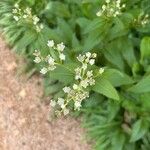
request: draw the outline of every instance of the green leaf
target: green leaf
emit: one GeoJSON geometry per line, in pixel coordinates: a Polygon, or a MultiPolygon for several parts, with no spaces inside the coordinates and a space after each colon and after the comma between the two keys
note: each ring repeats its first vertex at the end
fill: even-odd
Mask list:
{"type": "Polygon", "coordinates": [[[114,41],[113,46],[112,44],[108,46],[110,47],[106,47],[108,48],[104,50],[104,54],[107,60],[113,64],[114,65],[121,70],[124,70],[124,61],[121,55],[121,52],[117,49],[116,49],[114,45],[116,44],[114,41]]]}
{"type": "Polygon", "coordinates": [[[49,73],[50,78],[58,80],[63,83],[68,84],[72,82],[73,82],[74,78],[74,72],[71,71],[74,70],[74,69],[76,65],[77,64],[71,63],[67,63],[69,64],[65,64],[57,66],[57,68],[53,71],[49,73]]]}
{"type": "Polygon", "coordinates": [[[37,37],[37,33],[35,33],[36,31],[35,32],[30,30],[28,31],[26,31],[23,36],[17,43],[15,46],[15,48],[17,51],[22,53],[22,50],[25,49],[27,49],[25,48],[31,44],[31,43],[35,41],[37,37]]]}
{"type": "Polygon", "coordinates": [[[143,61],[144,58],[149,58],[150,56],[150,37],[144,37],[142,40],[140,47],[141,53],[141,60],[143,61]]]}
{"type": "Polygon", "coordinates": [[[72,42],[73,32],[70,25],[69,25],[67,21],[66,23],[66,21],[62,19],[58,19],[58,34],[59,34],[61,41],[63,38],[64,43],[65,42],[71,43],[72,42]]]}
{"type": "Polygon", "coordinates": [[[116,69],[106,69],[106,70],[103,74],[102,76],[111,82],[112,85],[116,87],[123,85],[126,85],[134,83],[134,81],[127,75],[123,73],[116,69]]]}
{"type": "Polygon", "coordinates": [[[130,142],[134,142],[142,138],[148,130],[148,126],[147,122],[141,119],[140,119],[134,123],[133,126],[131,135],[130,142]]]}
{"type": "Polygon", "coordinates": [[[85,34],[90,32],[94,30],[102,28],[106,23],[106,22],[107,21],[102,18],[97,18],[93,20],[92,19],[91,23],[88,23],[90,24],[86,27],[84,32],[85,34]]]}
{"type": "Polygon", "coordinates": [[[130,41],[126,35],[125,37],[119,40],[120,44],[120,49],[123,56],[126,61],[131,68],[136,61],[136,58],[134,52],[134,48],[132,43],[131,40],[130,41]],[[125,46],[122,46],[123,45],[125,46]]]}
{"type": "Polygon", "coordinates": [[[119,96],[116,90],[109,81],[103,78],[97,78],[96,81],[96,83],[94,87],[93,88],[94,91],[104,95],[109,98],[116,100],[119,100],[119,96]]]}
{"type": "Polygon", "coordinates": [[[110,150],[123,150],[123,149],[125,142],[126,138],[124,133],[123,133],[118,130],[117,131],[114,135],[112,139],[112,149],[110,150]]]}
{"type": "Polygon", "coordinates": [[[45,12],[45,13],[49,14],[47,13],[53,14],[58,17],[68,17],[66,18],[70,17],[70,13],[67,5],[61,2],[56,1],[58,2],[54,2],[50,1],[47,5],[45,12]]]}
{"type": "Polygon", "coordinates": [[[125,27],[123,23],[120,19],[116,17],[114,20],[114,24],[115,24],[111,29],[109,33],[109,38],[108,36],[109,40],[114,40],[112,39],[118,38],[122,36],[127,34],[128,33],[128,29],[126,28],[125,27]]]}
{"type": "Polygon", "coordinates": [[[136,93],[141,93],[150,92],[150,75],[143,77],[143,79],[141,80],[135,85],[128,89],[130,91],[136,93]]]}

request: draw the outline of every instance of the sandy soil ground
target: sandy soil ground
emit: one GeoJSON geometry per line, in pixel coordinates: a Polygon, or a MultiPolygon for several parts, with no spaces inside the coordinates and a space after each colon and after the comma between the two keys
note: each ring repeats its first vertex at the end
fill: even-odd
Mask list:
{"type": "Polygon", "coordinates": [[[3,39],[0,37],[0,150],[91,150],[90,146],[85,142],[83,129],[81,129],[79,122],[75,120],[70,118],[66,118],[58,119],[51,123],[48,122],[49,107],[41,103],[41,98],[43,89],[40,85],[42,80],[37,77],[32,77],[31,79],[27,80],[25,76],[21,76],[21,77],[16,74],[17,68],[19,68],[17,63],[15,54],[12,53],[6,45],[3,39]]]}

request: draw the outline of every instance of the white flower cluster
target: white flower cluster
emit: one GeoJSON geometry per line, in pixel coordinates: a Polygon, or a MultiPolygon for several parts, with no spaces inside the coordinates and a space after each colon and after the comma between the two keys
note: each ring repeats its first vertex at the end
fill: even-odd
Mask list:
{"type": "Polygon", "coordinates": [[[122,14],[122,9],[126,7],[126,5],[125,4],[121,4],[121,0],[105,0],[106,3],[103,5],[102,6],[102,7],[96,14],[98,17],[103,16],[103,15],[107,17],[114,17],[118,16],[122,14]]]}
{"type": "Polygon", "coordinates": [[[63,62],[65,59],[65,55],[63,53],[65,46],[63,43],[57,44],[55,47],[55,44],[53,40],[49,40],[47,44],[47,45],[50,49],[49,53],[50,51],[50,53],[45,57],[43,57],[39,51],[35,50],[34,54],[33,54],[35,57],[34,62],[38,64],[41,63],[45,63],[45,67],[42,68],[40,72],[40,73],[45,74],[49,71],[52,71],[56,69],[56,65],[63,62]],[[56,56],[54,57],[59,57],[59,61],[54,59],[53,54],[54,55],[56,56]],[[52,54],[51,52],[54,51],[54,53],[52,54]]]}
{"type": "Polygon", "coordinates": [[[14,14],[13,18],[16,19],[14,20],[18,22],[20,20],[25,20],[27,22],[31,23],[35,28],[37,32],[40,32],[43,28],[43,24],[38,23],[40,22],[40,20],[36,15],[32,15],[32,11],[30,7],[29,9],[28,7],[24,10],[20,9],[20,6],[17,4],[15,4],[14,7],[16,7],[12,10],[13,16],[14,14]]]}
{"type": "MultiPolygon", "coordinates": [[[[62,112],[65,116],[66,115],[70,112],[69,111],[68,105],[72,100],[74,104],[74,110],[80,110],[81,104],[83,100],[89,97],[89,92],[87,88],[90,86],[95,85],[95,80],[94,71],[89,69],[89,67],[95,64],[96,53],[90,54],[92,53],[88,52],[84,55],[79,55],[77,58],[78,61],[82,64],[81,66],[76,68],[75,71],[75,79],[76,81],[72,86],[68,87],[64,87],[63,90],[66,95],[65,94],[65,98],[58,98],[58,100],[57,101],[53,100],[52,99],[50,104],[52,107],[59,106],[60,110],[57,110],[56,113],[57,115],[61,115],[62,112]]],[[[104,69],[100,67],[99,74],[102,74],[104,71],[104,69]]]]}
{"type": "Polygon", "coordinates": [[[148,24],[149,22],[150,24],[150,16],[147,14],[141,13],[138,17],[138,18],[133,21],[136,23],[136,24],[144,26],[148,24]]]}

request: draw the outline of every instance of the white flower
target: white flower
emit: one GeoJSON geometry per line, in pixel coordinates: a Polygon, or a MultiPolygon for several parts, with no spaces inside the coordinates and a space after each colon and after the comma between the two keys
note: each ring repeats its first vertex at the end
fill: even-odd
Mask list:
{"type": "Polygon", "coordinates": [[[19,17],[17,16],[13,16],[13,17],[17,22],[19,19],[19,17]]]}
{"type": "Polygon", "coordinates": [[[18,10],[17,9],[13,9],[12,13],[14,13],[14,14],[18,12],[18,10]]]}
{"type": "Polygon", "coordinates": [[[106,0],[106,3],[110,3],[110,0],[106,0]]]}
{"type": "Polygon", "coordinates": [[[74,90],[78,89],[78,85],[76,84],[74,84],[73,87],[74,90]]]}
{"type": "Polygon", "coordinates": [[[55,64],[55,60],[50,56],[48,58],[48,64],[53,66],[55,64]]]}
{"type": "Polygon", "coordinates": [[[123,3],[122,8],[125,8],[126,6],[126,4],[124,4],[123,3]]]}
{"type": "Polygon", "coordinates": [[[65,60],[65,56],[62,52],[59,56],[60,60],[65,60]]]}
{"type": "Polygon", "coordinates": [[[57,44],[57,50],[61,52],[64,50],[65,46],[63,43],[63,42],[59,44],[57,44]]]}
{"type": "Polygon", "coordinates": [[[64,87],[63,89],[64,93],[69,93],[71,90],[71,88],[69,87],[64,87]]]}
{"type": "Polygon", "coordinates": [[[95,63],[95,59],[90,59],[89,62],[90,65],[94,65],[95,63]]]}
{"type": "Polygon", "coordinates": [[[120,14],[120,13],[121,12],[117,11],[115,12],[116,16],[120,14]]]}
{"type": "Polygon", "coordinates": [[[40,73],[45,74],[46,74],[48,70],[47,69],[46,67],[43,67],[40,72],[40,73]]]}
{"type": "Polygon", "coordinates": [[[63,111],[64,115],[70,114],[69,113],[69,109],[65,108],[63,111]]]}
{"type": "Polygon", "coordinates": [[[95,80],[91,78],[89,81],[89,84],[92,85],[90,86],[95,85],[95,80]]]}
{"type": "Polygon", "coordinates": [[[102,10],[105,10],[106,9],[106,5],[102,5],[102,10]]]}
{"type": "Polygon", "coordinates": [[[79,62],[83,62],[85,59],[85,55],[82,56],[81,53],[77,58],[79,62]]]}
{"type": "Polygon", "coordinates": [[[55,43],[54,42],[53,40],[49,40],[47,44],[48,47],[53,47],[55,43]]]}
{"type": "Polygon", "coordinates": [[[27,18],[27,15],[23,15],[23,18],[27,18]]]}
{"type": "Polygon", "coordinates": [[[91,70],[92,71],[87,71],[87,77],[92,77],[93,75],[93,71],[91,70]]]}
{"type": "Polygon", "coordinates": [[[75,109],[76,111],[76,109],[80,110],[81,104],[81,102],[79,101],[75,101],[74,105],[75,109]]]}
{"type": "Polygon", "coordinates": [[[100,75],[101,74],[104,72],[104,68],[100,68],[99,71],[100,75]]]}
{"type": "Polygon", "coordinates": [[[32,19],[33,19],[33,24],[36,25],[39,21],[40,19],[36,16],[34,15],[32,19]]]}
{"type": "Polygon", "coordinates": [[[82,87],[87,88],[88,84],[88,80],[82,80],[80,84],[81,84],[82,87]]]}
{"type": "Polygon", "coordinates": [[[95,54],[94,52],[92,55],[93,58],[96,58],[97,56],[96,52],[95,54]]]}
{"type": "Polygon", "coordinates": [[[75,78],[77,80],[81,79],[82,78],[81,75],[76,75],[75,78]]]}
{"type": "Polygon", "coordinates": [[[42,24],[40,24],[40,29],[43,29],[44,27],[44,25],[42,24]]]}
{"type": "Polygon", "coordinates": [[[52,100],[51,99],[50,105],[53,107],[57,106],[56,105],[56,101],[52,100]]]}
{"type": "Polygon", "coordinates": [[[64,106],[64,99],[62,98],[58,98],[58,102],[57,100],[58,105],[62,106],[63,104],[64,106]]]}
{"type": "Polygon", "coordinates": [[[31,15],[31,8],[27,7],[25,11],[25,13],[28,13],[26,14],[31,15]]]}
{"type": "Polygon", "coordinates": [[[35,62],[36,63],[40,63],[41,62],[41,58],[39,57],[35,57],[34,63],[35,62]]]}
{"type": "Polygon", "coordinates": [[[14,6],[15,8],[19,8],[19,4],[18,6],[17,2],[14,6]]]}
{"type": "Polygon", "coordinates": [[[98,11],[96,14],[96,16],[100,17],[102,15],[102,11],[98,11]]]}
{"type": "Polygon", "coordinates": [[[86,55],[86,57],[90,58],[92,54],[89,52],[87,52],[86,55]]]}

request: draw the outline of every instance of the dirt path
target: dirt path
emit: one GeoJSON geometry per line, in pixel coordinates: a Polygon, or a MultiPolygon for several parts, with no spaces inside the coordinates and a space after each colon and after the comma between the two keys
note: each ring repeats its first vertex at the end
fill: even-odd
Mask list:
{"type": "Polygon", "coordinates": [[[51,124],[47,122],[49,107],[44,105],[40,103],[40,98],[42,94],[42,87],[38,86],[41,82],[38,77],[34,77],[27,81],[25,77],[21,77],[16,75],[16,71],[17,65],[15,55],[9,50],[4,41],[0,37],[0,150],[90,150],[90,148],[83,138],[83,132],[79,125],[77,121],[69,118],[65,119],[59,119],[52,123],[51,124]]]}

